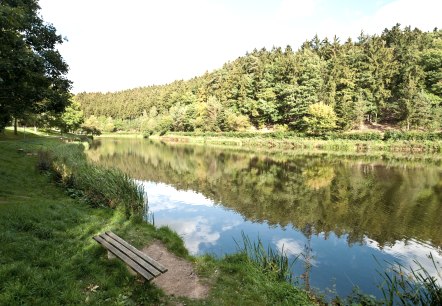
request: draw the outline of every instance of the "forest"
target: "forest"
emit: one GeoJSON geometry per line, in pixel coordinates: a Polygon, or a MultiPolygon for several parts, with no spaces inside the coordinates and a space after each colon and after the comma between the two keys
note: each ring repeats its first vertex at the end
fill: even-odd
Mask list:
{"type": "Polygon", "coordinates": [[[386,29],[379,35],[368,35],[362,32],[356,40],[348,39],[343,43],[336,35],[333,39],[321,39],[317,36],[306,42],[295,52],[291,47],[254,50],[226,64],[221,68],[189,80],[178,80],[166,85],[150,86],[109,93],[79,93],[73,99],[73,103],[65,115],[80,114],[84,116],[83,129],[96,132],[133,131],[148,134],[172,131],[198,131],[202,132],[241,131],[267,128],[276,131],[298,131],[314,134],[355,129],[372,124],[386,124],[402,130],[434,131],[441,129],[442,103],[442,29],[426,32],[397,24],[390,29],[386,29]]]}

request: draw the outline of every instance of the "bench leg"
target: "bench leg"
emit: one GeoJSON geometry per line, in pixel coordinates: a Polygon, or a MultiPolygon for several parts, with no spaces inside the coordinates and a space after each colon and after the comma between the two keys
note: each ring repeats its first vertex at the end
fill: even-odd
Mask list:
{"type": "Polygon", "coordinates": [[[107,253],[108,260],[109,259],[113,259],[117,258],[113,253],[108,250],[107,253]]]}
{"type": "Polygon", "coordinates": [[[128,265],[126,265],[128,270],[131,275],[136,276],[139,274],[128,265]]]}

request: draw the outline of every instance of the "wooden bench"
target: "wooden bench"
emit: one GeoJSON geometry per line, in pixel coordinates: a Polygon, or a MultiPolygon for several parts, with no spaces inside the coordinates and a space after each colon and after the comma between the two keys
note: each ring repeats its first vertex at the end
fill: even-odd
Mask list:
{"type": "Polygon", "coordinates": [[[115,234],[109,231],[93,237],[93,239],[102,245],[111,253],[122,260],[124,262],[134,271],[148,280],[150,280],[166,272],[167,270],[164,266],[140,251],[115,234]]]}

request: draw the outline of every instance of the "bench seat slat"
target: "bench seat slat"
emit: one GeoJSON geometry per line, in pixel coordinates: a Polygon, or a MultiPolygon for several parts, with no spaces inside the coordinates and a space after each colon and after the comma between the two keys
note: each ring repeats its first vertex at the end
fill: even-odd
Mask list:
{"type": "Polygon", "coordinates": [[[155,277],[160,276],[161,272],[153,266],[146,262],[137,254],[130,249],[119,241],[115,239],[106,233],[107,234],[104,234],[98,235],[105,240],[135,262],[155,277]]]}
{"type": "Polygon", "coordinates": [[[148,280],[150,280],[155,277],[147,271],[137,263],[131,259],[125,254],[123,253],[105,240],[101,237],[100,236],[96,236],[92,238],[100,243],[116,256],[118,257],[138,273],[148,280]]]}
{"type": "Polygon", "coordinates": [[[114,239],[140,257],[145,261],[158,270],[162,273],[163,273],[167,272],[167,268],[164,267],[164,266],[145,254],[140,251],[115,234],[113,232],[109,231],[105,233],[114,239]]]}

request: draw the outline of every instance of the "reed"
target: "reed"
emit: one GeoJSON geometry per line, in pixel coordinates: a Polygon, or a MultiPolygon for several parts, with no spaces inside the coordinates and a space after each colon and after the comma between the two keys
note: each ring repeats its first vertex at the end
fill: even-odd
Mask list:
{"type": "Polygon", "coordinates": [[[298,257],[292,260],[289,259],[283,247],[281,251],[275,250],[269,246],[265,248],[260,238],[256,241],[252,242],[248,236],[242,231],[242,243],[239,243],[235,240],[239,252],[246,254],[249,260],[256,264],[258,266],[266,273],[273,275],[275,275],[278,280],[283,280],[293,284],[293,280],[292,268],[298,257]]]}
{"type": "Polygon", "coordinates": [[[442,305],[442,275],[440,270],[431,253],[429,257],[434,268],[437,276],[431,275],[429,271],[423,267],[421,263],[415,260],[414,261],[418,268],[407,267],[399,263],[390,263],[390,267],[387,271],[379,272],[383,282],[379,286],[383,295],[385,305],[442,305]]]}
{"type": "Polygon", "coordinates": [[[39,154],[38,168],[43,171],[48,171],[53,174],[54,179],[65,187],[71,196],[82,198],[92,206],[97,207],[102,207],[119,208],[123,209],[127,217],[134,216],[142,217],[141,216],[147,205],[145,201],[143,187],[130,178],[124,173],[117,169],[107,168],[87,162],[84,152],[84,147],[80,144],[64,144],[51,149],[48,151],[41,151],[39,154]]]}

